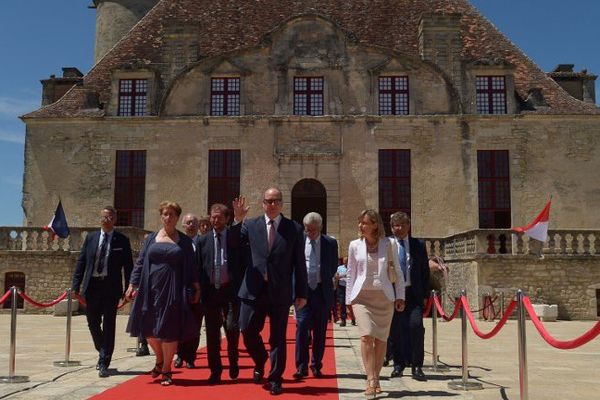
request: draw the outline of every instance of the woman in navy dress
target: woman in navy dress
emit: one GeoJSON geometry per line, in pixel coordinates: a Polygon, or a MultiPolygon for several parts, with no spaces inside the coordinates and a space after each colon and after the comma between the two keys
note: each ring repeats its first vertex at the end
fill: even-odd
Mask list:
{"type": "Polygon", "coordinates": [[[163,228],[147,237],[139,259],[132,273],[129,287],[126,293],[128,299],[133,298],[133,293],[137,290],[126,331],[135,337],[141,334],[146,337],[156,356],[155,366],[151,372],[152,377],[156,378],[162,374],[161,385],[167,386],[172,384],[171,364],[179,341],[189,339],[199,330],[196,320],[190,310],[189,304],[199,302],[200,290],[197,266],[191,239],[175,229],[182,210],[176,202],[161,202],[159,209],[163,228]]]}

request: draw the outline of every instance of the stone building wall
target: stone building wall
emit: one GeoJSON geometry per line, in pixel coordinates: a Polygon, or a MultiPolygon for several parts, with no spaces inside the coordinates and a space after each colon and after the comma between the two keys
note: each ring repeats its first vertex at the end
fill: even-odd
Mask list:
{"type": "Polygon", "coordinates": [[[411,205],[413,235],[417,237],[438,237],[478,228],[477,150],[504,149],[509,150],[512,226],[528,224],[536,210],[541,209],[549,196],[553,195],[552,222],[555,229],[590,229],[600,226],[600,215],[593,209],[600,201],[600,193],[595,185],[596,171],[600,170],[600,117],[590,116],[586,118],[541,116],[513,116],[471,117],[440,116],[378,117],[323,117],[309,121],[304,117],[284,117],[196,118],[109,118],[105,121],[31,122],[28,127],[24,200],[28,226],[40,226],[48,222],[47,210],[56,206],[59,193],[71,225],[86,226],[96,224],[97,209],[114,201],[114,171],[116,150],[147,150],[145,229],[155,230],[159,223],[157,205],[166,198],[179,201],[185,212],[204,213],[207,208],[208,154],[209,149],[241,149],[241,191],[250,203],[252,217],[261,213],[261,192],[269,185],[279,185],[284,191],[284,214],[291,213],[291,188],[302,178],[315,178],[325,185],[328,196],[328,220],[331,234],[340,239],[340,251],[345,254],[349,241],[356,237],[356,215],[365,207],[378,208],[378,149],[411,149],[411,205]]]}
{"type": "MultiPolygon", "coordinates": [[[[446,292],[452,297],[459,295],[461,289],[466,288],[471,308],[478,309],[482,306],[481,295],[487,292],[493,295],[499,295],[501,291],[505,291],[505,306],[509,304],[519,288],[535,303],[558,304],[558,315],[559,319],[596,320],[599,312],[595,293],[600,287],[600,258],[596,256],[547,256],[543,260],[533,256],[499,256],[484,256],[471,260],[449,262],[450,282],[446,292]]],[[[497,300],[496,311],[500,308],[497,300]]]]}
{"type": "MultiPolygon", "coordinates": [[[[25,293],[37,302],[46,303],[59,297],[66,289],[70,287],[78,252],[72,252],[58,251],[54,252],[42,251],[0,251],[0,288],[4,291],[6,272],[21,272],[25,274],[25,293]]],[[[24,302],[24,312],[31,313],[53,313],[54,307],[39,308],[24,302]]]]}

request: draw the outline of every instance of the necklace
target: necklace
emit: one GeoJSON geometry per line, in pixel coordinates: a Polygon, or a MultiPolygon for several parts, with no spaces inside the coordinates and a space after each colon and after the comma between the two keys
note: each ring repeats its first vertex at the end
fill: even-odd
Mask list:
{"type": "Polygon", "coordinates": [[[378,242],[377,240],[374,244],[370,244],[365,240],[367,247],[368,252],[371,253],[376,252],[378,249],[378,242]]]}

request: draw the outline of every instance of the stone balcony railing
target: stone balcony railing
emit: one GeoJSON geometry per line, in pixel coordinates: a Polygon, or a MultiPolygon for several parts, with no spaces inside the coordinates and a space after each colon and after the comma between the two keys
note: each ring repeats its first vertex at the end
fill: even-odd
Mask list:
{"type": "MultiPolygon", "coordinates": [[[[57,236],[53,237],[52,232],[39,227],[0,227],[0,251],[4,250],[19,251],[79,251],[87,234],[91,232],[99,230],[99,227],[76,227],[70,228],[70,236],[63,239],[57,236]]],[[[129,237],[133,251],[138,251],[141,249],[145,235],[148,231],[135,227],[118,227],[117,229],[129,237]]]]}
{"type": "Polygon", "coordinates": [[[428,254],[441,256],[448,259],[459,258],[467,256],[490,254],[523,255],[531,254],[566,255],[589,255],[600,256],[600,230],[588,230],[584,229],[568,230],[549,230],[548,240],[541,246],[540,242],[533,240],[522,234],[516,234],[507,229],[479,229],[459,233],[442,238],[425,238],[428,254]]]}

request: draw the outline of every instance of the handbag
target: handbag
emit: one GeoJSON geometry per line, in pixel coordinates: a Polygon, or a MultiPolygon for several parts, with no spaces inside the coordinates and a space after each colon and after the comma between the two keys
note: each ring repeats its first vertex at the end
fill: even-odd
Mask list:
{"type": "Polygon", "coordinates": [[[393,243],[390,239],[388,246],[387,256],[388,260],[387,272],[389,281],[393,284],[397,282],[397,276],[395,264],[394,259],[395,256],[392,251],[393,243]]]}

